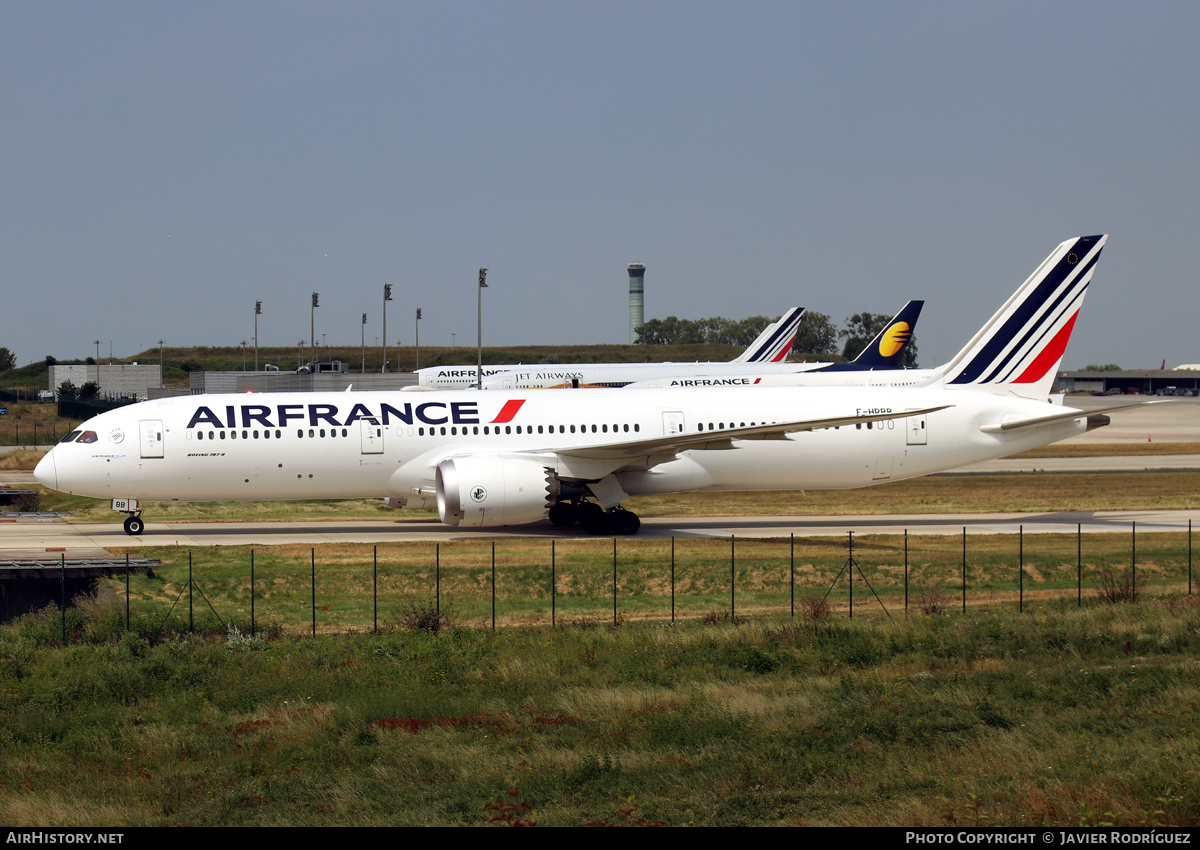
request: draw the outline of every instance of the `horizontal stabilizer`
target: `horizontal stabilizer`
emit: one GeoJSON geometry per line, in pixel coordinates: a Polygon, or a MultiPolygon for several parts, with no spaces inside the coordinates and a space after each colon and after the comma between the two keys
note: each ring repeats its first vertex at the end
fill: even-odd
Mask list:
{"type": "Polygon", "coordinates": [[[1019,429],[1047,424],[1060,421],[1083,418],[1087,418],[1089,423],[1089,430],[1107,422],[1101,423],[1095,426],[1091,424],[1094,418],[1098,421],[1105,414],[1145,404],[1153,404],[1164,403],[1169,400],[1151,400],[1137,404],[1128,404],[1087,411],[1076,409],[1069,409],[1064,412],[1042,416],[1022,419],[996,424],[982,426],[980,430],[986,433],[1003,433],[1019,429]]]}

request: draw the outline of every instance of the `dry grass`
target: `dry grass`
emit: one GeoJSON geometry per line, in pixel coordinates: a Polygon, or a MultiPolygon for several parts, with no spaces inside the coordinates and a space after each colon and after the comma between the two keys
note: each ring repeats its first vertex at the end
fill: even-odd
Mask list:
{"type": "Polygon", "coordinates": [[[21,449],[0,455],[0,470],[9,471],[25,471],[32,472],[40,460],[47,454],[47,450],[21,449]]]}
{"type": "Polygon", "coordinates": [[[1095,443],[1087,444],[1063,443],[1053,444],[1011,456],[1017,458],[1086,457],[1183,455],[1200,454],[1200,442],[1135,442],[1133,443],[1095,443]]]}

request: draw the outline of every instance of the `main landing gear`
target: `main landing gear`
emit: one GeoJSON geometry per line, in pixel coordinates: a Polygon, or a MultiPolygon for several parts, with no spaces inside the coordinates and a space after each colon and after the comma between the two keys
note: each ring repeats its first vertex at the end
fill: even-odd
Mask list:
{"type": "Polygon", "coordinates": [[[549,509],[549,517],[550,521],[559,527],[568,527],[579,523],[588,534],[631,536],[636,535],[640,528],[640,520],[636,513],[618,506],[606,511],[596,502],[577,500],[569,502],[558,502],[549,509]]]}

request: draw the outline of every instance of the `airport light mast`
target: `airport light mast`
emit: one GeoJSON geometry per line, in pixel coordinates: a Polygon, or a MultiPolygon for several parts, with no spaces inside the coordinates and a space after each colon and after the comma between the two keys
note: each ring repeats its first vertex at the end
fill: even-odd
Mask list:
{"type": "Polygon", "coordinates": [[[419,369],[419,322],[422,318],[422,309],[417,307],[415,317],[415,338],[416,360],[415,369],[419,369]]]}
{"type": "Polygon", "coordinates": [[[255,371],[259,371],[258,340],[258,335],[257,331],[258,317],[261,313],[262,302],[260,300],[255,302],[254,321],[254,337],[255,359],[255,371]]]}
{"type": "Polygon", "coordinates": [[[367,322],[367,313],[362,313],[361,332],[362,358],[361,373],[365,375],[365,326],[367,322]]]}
{"type": "Polygon", "coordinates": [[[488,268],[480,268],[478,280],[478,301],[477,324],[478,335],[477,340],[478,357],[477,364],[477,389],[482,389],[482,315],[482,289],[487,287],[486,280],[488,268]]]}
{"type": "Polygon", "coordinates": [[[319,298],[318,293],[314,291],[311,298],[310,321],[310,347],[312,354],[312,362],[316,363],[316,357],[315,322],[315,310],[319,305],[319,298]]]}
{"type": "Polygon", "coordinates": [[[385,283],[383,289],[383,331],[382,336],[383,342],[382,359],[382,373],[387,373],[387,361],[386,308],[387,302],[392,301],[392,288],[391,284],[385,283]]]}

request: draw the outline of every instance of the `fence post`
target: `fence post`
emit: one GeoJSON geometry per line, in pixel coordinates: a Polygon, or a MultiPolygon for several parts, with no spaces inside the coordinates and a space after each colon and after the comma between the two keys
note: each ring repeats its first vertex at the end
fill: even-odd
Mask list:
{"type": "Polygon", "coordinates": [[[189,608],[189,633],[194,632],[193,590],[194,586],[193,577],[192,553],[189,549],[189,578],[188,582],[189,608]]]}
{"type": "Polygon", "coordinates": [[[1023,563],[1023,525],[1019,525],[1019,612],[1023,613],[1023,576],[1024,572],[1023,563]]]}
{"type": "Polygon", "coordinates": [[[1077,523],[1077,608],[1081,608],[1082,604],[1082,572],[1081,549],[1081,523],[1077,523]]]}
{"type": "Polygon", "coordinates": [[[129,554],[127,551],[125,558],[125,578],[126,600],[126,632],[130,631],[130,591],[129,568],[129,554]]]}
{"type": "Polygon", "coordinates": [[[1137,600],[1136,566],[1136,521],[1133,521],[1131,529],[1131,561],[1132,583],[1132,598],[1135,603],[1137,600]]]}
{"type": "Polygon", "coordinates": [[[906,616],[909,608],[909,558],[908,535],[907,527],[904,532],[904,605],[906,616]]]}
{"type": "Polygon", "coordinates": [[[377,550],[377,544],[373,548],[373,633],[378,633],[378,627],[377,623],[378,615],[378,605],[377,601],[378,591],[378,573],[377,550]]]}
{"type": "Polygon", "coordinates": [[[251,618],[251,637],[254,637],[256,632],[255,613],[255,572],[254,551],[250,550],[250,574],[251,618]]]}
{"type": "Polygon", "coordinates": [[[440,618],[440,542],[435,544],[435,609],[440,618]]]}
{"type": "Polygon", "coordinates": [[[675,536],[671,537],[671,565],[670,576],[671,606],[671,622],[674,626],[676,613],[675,604],[675,536]]]}
{"type": "Polygon", "coordinates": [[[65,574],[65,552],[60,555],[60,586],[61,608],[61,622],[62,640],[65,645],[66,641],[66,597],[65,574]]]}
{"type": "Polygon", "coordinates": [[[495,555],[495,541],[491,541],[491,594],[492,616],[492,631],[495,632],[496,628],[496,578],[495,555]]]}
{"type": "Polygon", "coordinates": [[[1192,520],[1189,518],[1188,531],[1188,595],[1192,596],[1192,520]]]}
{"type": "Polygon", "coordinates": [[[735,621],[736,617],[735,596],[735,585],[736,581],[735,566],[735,535],[731,534],[731,624],[735,621]]]}
{"type": "Polygon", "coordinates": [[[853,619],[853,580],[854,570],[853,547],[853,531],[848,531],[848,557],[849,587],[849,618],[853,619]]]}
{"type": "Polygon", "coordinates": [[[794,570],[794,531],[790,536],[790,599],[791,617],[794,618],[795,614],[795,593],[794,570]]]}
{"type": "Polygon", "coordinates": [[[310,593],[311,603],[312,629],[312,636],[315,637],[316,625],[315,583],[315,547],[310,549],[311,565],[310,593]]]}
{"type": "Polygon", "coordinates": [[[963,606],[963,611],[965,615],[965,594],[966,582],[967,560],[967,529],[965,525],[962,530],[962,568],[963,606]]]}
{"type": "Polygon", "coordinates": [[[617,539],[614,535],[613,542],[613,626],[617,627],[617,539]]]}
{"type": "Polygon", "coordinates": [[[551,591],[552,613],[552,629],[556,628],[556,540],[552,538],[551,542],[552,546],[551,553],[552,558],[551,571],[551,591]]]}

